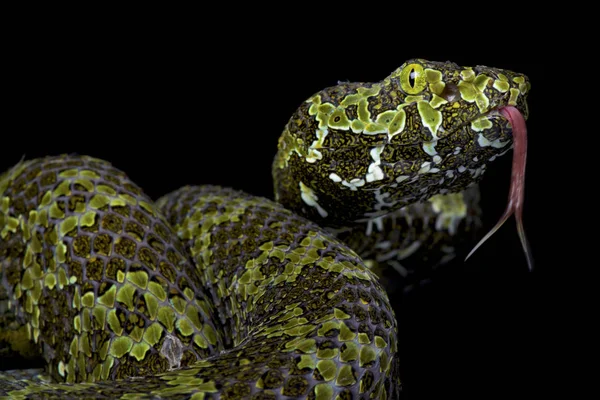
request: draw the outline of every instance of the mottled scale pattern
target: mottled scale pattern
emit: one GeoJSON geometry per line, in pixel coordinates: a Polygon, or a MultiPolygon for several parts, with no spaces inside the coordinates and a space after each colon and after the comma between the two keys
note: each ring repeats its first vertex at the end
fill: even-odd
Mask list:
{"type": "Polygon", "coordinates": [[[408,289],[424,280],[429,279],[432,271],[454,259],[459,251],[464,250],[465,246],[474,242],[482,226],[479,187],[475,185],[461,192],[434,196],[424,202],[411,204],[389,214],[347,227],[339,229],[327,229],[357,252],[370,269],[377,273],[385,287],[389,290],[400,288],[408,289]]]}
{"type": "Polygon", "coordinates": [[[232,338],[237,357],[247,358],[255,376],[247,380],[246,394],[255,394],[268,378],[272,395],[281,394],[291,397],[306,396],[310,398],[384,398],[396,392],[399,383],[394,380],[396,365],[396,323],[385,292],[374,276],[352,250],[330,236],[315,224],[264,198],[251,197],[234,190],[212,186],[183,188],[158,201],[168,220],[176,229],[202,273],[202,279],[212,293],[225,329],[225,337],[232,338]],[[261,357],[252,354],[257,349],[261,349],[261,357]],[[263,383],[255,379],[259,376],[263,376],[263,383]]]}
{"type": "Polygon", "coordinates": [[[154,374],[207,357],[223,349],[220,327],[213,322],[214,309],[203,293],[196,269],[174,232],[149,199],[120,171],[103,161],[87,157],[61,156],[21,162],[1,179],[0,248],[3,256],[1,290],[10,298],[15,320],[21,322],[28,339],[37,344],[47,362],[49,375],[58,382],[86,382],[154,374]],[[10,245],[17,242],[22,244],[18,253],[10,245]]]}
{"type": "MultiPolygon", "coordinates": [[[[150,397],[190,396],[196,394],[196,398],[274,398],[353,399],[386,398],[398,392],[396,321],[386,294],[374,275],[352,250],[313,223],[266,199],[219,187],[184,187],[156,202],[166,217],[149,202],[147,208],[153,210],[153,218],[168,231],[173,227],[181,243],[170,237],[170,243],[182,256],[182,262],[191,256],[195,269],[186,272],[186,281],[175,279],[168,296],[175,296],[196,281],[194,292],[207,295],[199,299],[214,307],[207,307],[216,321],[210,326],[219,328],[217,337],[224,337],[220,354],[199,355],[204,361],[180,363],[190,368],[134,379],[105,383],[126,368],[133,375],[142,375],[134,368],[148,360],[154,365],[160,360],[165,363],[175,356],[157,346],[155,359],[149,350],[139,363],[130,355],[117,356],[111,374],[97,377],[95,386],[46,386],[14,378],[5,385],[13,396],[21,394],[80,396],[101,394],[110,398],[128,393],[145,393],[150,397]],[[25,382],[21,391],[14,388],[25,382]]],[[[43,169],[77,171],[99,170],[91,159],[79,157],[63,157],[35,161],[18,170],[17,177],[29,173],[29,168],[42,164],[43,169]],[[83,164],[71,165],[74,160],[83,164]]],[[[105,282],[122,287],[127,283],[127,270],[122,284],[103,275],[94,280],[79,278],[70,283],[71,269],[66,269],[69,259],[62,262],[56,261],[54,269],[65,268],[66,279],[62,290],[70,301],[78,288],[87,282],[95,289],[105,282]]],[[[44,352],[59,355],[48,359],[49,363],[70,362],[68,354],[61,358],[64,341],[42,345],[44,352]]],[[[107,325],[102,327],[109,342],[109,356],[116,340],[134,340],[132,331],[122,330],[119,335],[107,325]]],[[[82,311],[68,301],[63,306],[60,323],[69,327],[82,311]]],[[[102,348],[96,345],[77,355],[88,366],[101,356],[102,348]]],[[[169,332],[185,346],[186,334],[175,321],[173,331],[162,325],[163,339],[169,332]]],[[[142,303],[135,303],[135,307],[124,311],[126,316],[136,312],[145,316],[142,303]]],[[[66,329],[58,338],[78,337],[76,329],[66,329]]],[[[65,377],[51,367],[52,379],[66,382],[65,377]]],[[[44,322],[37,342],[48,340],[43,333],[50,322],[44,322]]],[[[123,306],[115,302],[112,307],[101,307],[109,313],[123,306]]],[[[171,299],[173,314],[178,315],[178,303],[171,299]]],[[[76,368],[75,382],[85,381],[76,368]]],[[[86,202],[95,204],[93,192],[86,202]]],[[[45,294],[51,296],[53,292],[44,286],[45,294]]],[[[34,328],[31,315],[26,322],[34,328]]],[[[22,285],[22,278],[12,285],[22,285]]],[[[61,304],[55,295],[52,302],[61,304]]],[[[39,279],[46,280],[47,271],[39,279]]],[[[39,265],[48,265],[44,258],[39,265]]],[[[80,194],[72,189],[71,196],[80,194]]],[[[92,314],[91,327],[96,322],[92,314]]]]}
{"type": "Polygon", "coordinates": [[[341,83],[318,92],[303,103],[290,118],[279,140],[278,152],[273,164],[273,171],[276,199],[293,211],[327,227],[342,228],[385,215],[413,203],[424,201],[435,195],[460,192],[481,179],[488,163],[512,148],[512,128],[507,119],[498,112],[499,107],[510,105],[516,107],[527,119],[528,113],[526,98],[530,87],[526,76],[510,71],[482,66],[463,67],[451,62],[435,62],[414,58],[405,63],[379,83],[341,83]]]}
{"type": "Polygon", "coordinates": [[[390,267],[404,273],[418,263],[431,267],[448,261],[457,245],[471,238],[479,225],[477,184],[489,163],[513,148],[513,128],[500,109],[507,106],[527,119],[528,78],[520,73],[482,66],[462,67],[453,63],[410,59],[378,83],[342,83],[317,92],[297,108],[280,136],[272,168],[275,202],[217,186],[185,186],[153,203],[124,173],[104,161],[84,156],[58,156],[20,162],[0,178],[0,354],[43,355],[47,369],[0,372],[0,398],[32,398],[316,399],[320,400],[395,399],[400,395],[397,325],[385,291],[375,272],[390,267]]]}

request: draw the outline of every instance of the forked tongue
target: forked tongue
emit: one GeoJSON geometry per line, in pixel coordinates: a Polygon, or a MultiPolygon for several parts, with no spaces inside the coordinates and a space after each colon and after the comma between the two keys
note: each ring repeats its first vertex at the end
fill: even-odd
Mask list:
{"type": "Polygon", "coordinates": [[[513,134],[513,158],[510,189],[508,203],[503,215],[498,222],[479,242],[466,257],[465,261],[488,239],[502,226],[511,215],[515,215],[518,233],[526,258],[529,269],[533,270],[533,260],[530,247],[526,237],[522,218],[523,210],[524,190],[527,148],[527,131],[524,118],[520,112],[514,106],[506,106],[499,109],[499,112],[511,123],[513,134]]]}

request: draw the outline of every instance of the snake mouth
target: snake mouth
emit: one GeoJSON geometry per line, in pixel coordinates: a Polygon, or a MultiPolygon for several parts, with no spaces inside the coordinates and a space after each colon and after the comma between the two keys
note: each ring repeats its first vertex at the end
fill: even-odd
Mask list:
{"type": "Polygon", "coordinates": [[[529,269],[533,270],[533,259],[530,247],[525,232],[523,221],[523,213],[524,193],[527,147],[527,130],[524,116],[520,110],[513,106],[501,106],[495,110],[509,121],[512,127],[513,135],[513,156],[510,189],[506,209],[495,226],[487,233],[471,251],[467,256],[466,260],[486,241],[514,214],[516,219],[517,229],[529,269]]]}

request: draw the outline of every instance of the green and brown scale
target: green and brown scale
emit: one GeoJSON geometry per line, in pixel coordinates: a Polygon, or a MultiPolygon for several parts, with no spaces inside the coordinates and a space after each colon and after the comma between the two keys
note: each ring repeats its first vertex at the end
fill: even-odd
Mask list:
{"type": "Polygon", "coordinates": [[[12,396],[41,394],[117,397],[131,392],[151,396],[193,395],[226,399],[247,397],[266,398],[307,396],[320,399],[360,395],[380,397],[397,390],[396,357],[396,322],[383,289],[355,253],[315,225],[271,201],[216,187],[185,187],[159,201],[166,217],[121,172],[101,161],[85,157],[68,156],[40,159],[18,165],[3,178],[3,244],[21,237],[26,244],[23,253],[6,257],[1,277],[14,309],[48,362],[50,375],[57,382],[100,382],[94,385],[65,386],[25,385],[23,380],[6,380],[4,390],[12,396]],[[145,375],[145,380],[103,381],[145,375]],[[170,367],[191,367],[169,372],[170,367]]]}
{"type": "Polygon", "coordinates": [[[488,162],[511,149],[512,126],[496,109],[511,104],[527,117],[526,96],[530,88],[526,76],[485,66],[472,68],[417,59],[408,61],[380,83],[343,83],[315,94],[296,110],[283,132],[273,166],[276,202],[221,187],[185,187],[153,203],[125,174],[104,161],[84,156],[58,156],[21,162],[0,177],[0,335],[1,353],[41,354],[47,362],[46,375],[33,371],[0,373],[0,395],[15,398],[113,398],[274,399],[301,398],[325,400],[396,398],[400,389],[396,337],[397,325],[386,294],[376,276],[354,250],[359,251],[370,267],[394,266],[412,255],[435,265],[453,254],[453,246],[474,232],[479,220],[476,188],[467,189],[480,179],[488,162]]]}
{"type": "Polygon", "coordinates": [[[441,63],[417,59],[408,61],[380,83],[342,83],[318,92],[301,105],[290,119],[279,140],[279,149],[273,167],[276,199],[290,209],[326,227],[345,227],[386,215],[405,206],[428,199],[435,195],[460,192],[481,179],[487,163],[511,149],[512,129],[507,119],[496,110],[501,106],[513,105],[527,118],[528,113],[526,99],[530,84],[525,76],[510,71],[480,66],[474,68],[462,67],[450,62],[441,63]]]}

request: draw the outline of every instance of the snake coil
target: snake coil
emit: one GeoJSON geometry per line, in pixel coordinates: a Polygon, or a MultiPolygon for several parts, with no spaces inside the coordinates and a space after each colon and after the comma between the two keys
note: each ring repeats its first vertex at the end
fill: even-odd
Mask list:
{"type": "Polygon", "coordinates": [[[471,185],[481,179],[486,163],[510,150],[513,139],[512,123],[498,109],[510,105],[527,117],[525,98],[530,86],[524,75],[486,67],[467,68],[417,59],[408,61],[380,83],[342,83],[317,93],[299,107],[283,131],[273,166],[276,202],[218,186],[186,186],[154,202],[120,170],[105,161],[80,155],[51,156],[21,162],[0,176],[0,304],[7,305],[0,315],[1,340],[43,356],[47,364],[46,374],[11,371],[0,374],[0,394],[14,398],[106,398],[279,399],[379,399],[399,397],[397,324],[386,293],[371,269],[373,263],[404,260],[421,245],[425,253],[441,246],[439,237],[427,245],[417,236],[405,241],[390,217],[431,221],[420,225],[423,232],[453,236],[475,206],[471,185]],[[380,251],[376,255],[370,245],[357,252],[343,242],[364,243],[371,238],[380,251]]]}

